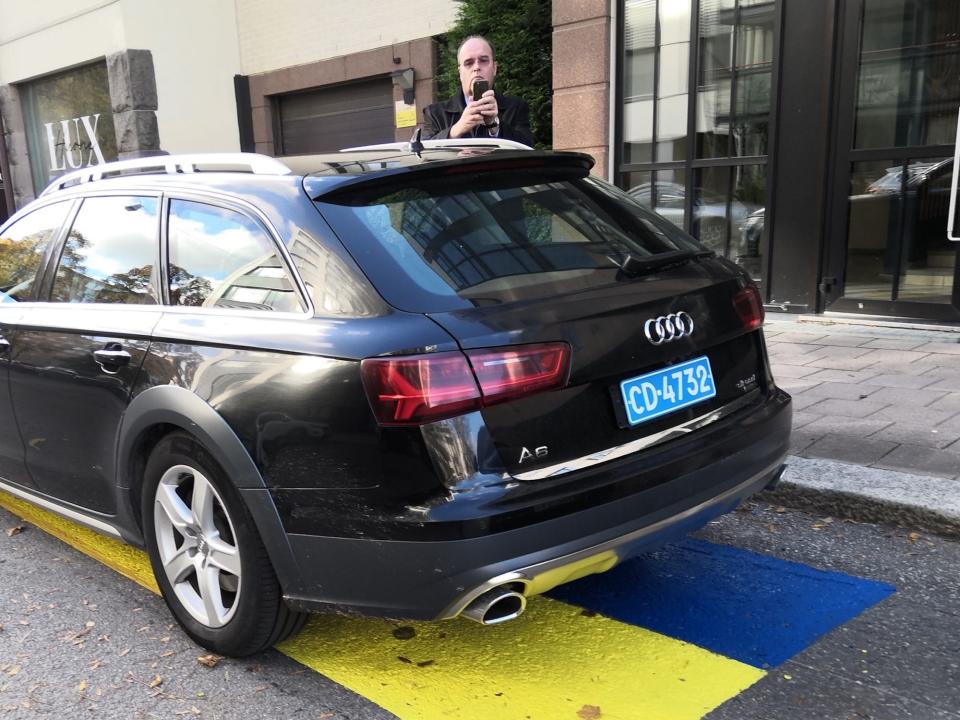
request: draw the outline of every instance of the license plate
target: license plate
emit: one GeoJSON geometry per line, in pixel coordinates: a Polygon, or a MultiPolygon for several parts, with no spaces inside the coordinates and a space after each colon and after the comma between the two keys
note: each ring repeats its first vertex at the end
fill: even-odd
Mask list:
{"type": "Polygon", "coordinates": [[[692,360],[656,371],[622,381],[620,387],[627,420],[631,426],[657,418],[716,396],[716,389],[709,360],[705,355],[692,360]]]}

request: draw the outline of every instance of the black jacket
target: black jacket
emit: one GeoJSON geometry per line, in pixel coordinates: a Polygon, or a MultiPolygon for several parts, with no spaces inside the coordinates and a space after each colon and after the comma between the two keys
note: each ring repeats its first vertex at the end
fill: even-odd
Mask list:
{"type": "MultiPolygon", "coordinates": [[[[526,102],[520,98],[495,93],[500,123],[498,138],[516,141],[533,147],[534,140],[529,123],[529,108],[526,102]]],[[[446,101],[432,104],[423,109],[424,121],[422,139],[449,139],[449,130],[458,121],[466,107],[463,94],[459,92],[446,101]]],[[[474,131],[474,137],[485,138],[490,136],[484,127],[478,126],[474,131]]]]}

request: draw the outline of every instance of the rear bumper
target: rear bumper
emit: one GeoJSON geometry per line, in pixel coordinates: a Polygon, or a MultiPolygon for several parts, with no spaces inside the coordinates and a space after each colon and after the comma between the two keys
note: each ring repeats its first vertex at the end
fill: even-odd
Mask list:
{"type": "MultiPolygon", "coordinates": [[[[621,560],[687,534],[731,509],[778,477],[788,447],[791,421],[791,401],[787,394],[776,390],[759,406],[724,422],[722,432],[704,433],[695,453],[701,459],[696,468],[629,496],[514,529],[466,539],[429,541],[350,538],[287,534],[301,572],[299,587],[286,589],[285,600],[296,609],[416,619],[442,619],[456,616],[473,598],[495,585],[518,582],[531,595],[584,575],[608,569],[621,560]]],[[[613,464],[612,470],[601,466],[591,472],[662,473],[670,451],[653,449],[613,464]]],[[[681,466],[690,469],[688,457],[681,466]]]]}

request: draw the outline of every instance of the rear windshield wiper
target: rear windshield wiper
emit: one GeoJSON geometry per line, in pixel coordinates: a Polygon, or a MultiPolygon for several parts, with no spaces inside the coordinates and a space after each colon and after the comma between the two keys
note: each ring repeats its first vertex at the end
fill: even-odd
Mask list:
{"type": "Polygon", "coordinates": [[[633,277],[653,271],[684,264],[698,258],[707,257],[714,255],[713,251],[707,250],[680,250],[644,257],[637,257],[633,255],[627,254],[622,262],[618,263],[621,270],[625,275],[633,277]]]}

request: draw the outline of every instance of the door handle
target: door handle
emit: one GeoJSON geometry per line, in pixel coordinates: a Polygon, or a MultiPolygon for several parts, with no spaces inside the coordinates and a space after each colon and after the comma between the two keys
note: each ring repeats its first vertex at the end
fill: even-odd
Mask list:
{"type": "Polygon", "coordinates": [[[104,348],[93,352],[93,355],[98,364],[116,367],[128,365],[131,359],[131,355],[118,344],[112,344],[104,348]]]}

